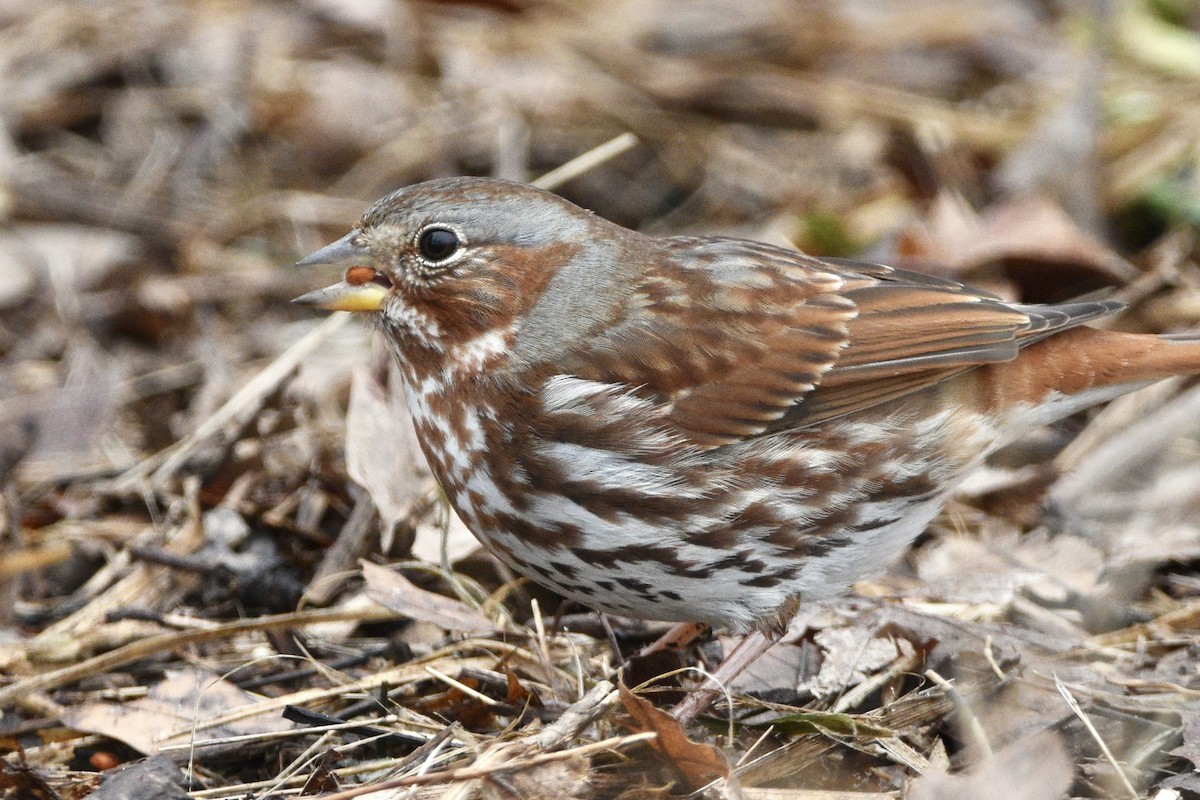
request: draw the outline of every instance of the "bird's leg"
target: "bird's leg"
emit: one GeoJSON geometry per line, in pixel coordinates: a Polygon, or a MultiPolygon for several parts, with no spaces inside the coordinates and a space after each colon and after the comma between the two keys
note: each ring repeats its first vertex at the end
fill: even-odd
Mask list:
{"type": "Polygon", "coordinates": [[[686,725],[707,709],[723,692],[726,686],[748,666],[761,656],[782,638],[784,631],[775,628],[766,630],[756,630],[744,637],[721,663],[717,670],[707,678],[701,686],[691,692],[678,704],[670,712],[681,724],[686,725]]]}
{"type": "Polygon", "coordinates": [[[621,652],[620,645],[615,632],[608,618],[607,614],[601,611],[596,611],[597,616],[602,627],[606,635],[612,653],[617,664],[623,664],[625,659],[621,652]]]}
{"type": "Polygon", "coordinates": [[[782,639],[801,606],[801,596],[795,593],[779,606],[773,614],[761,620],[757,628],[743,638],[701,686],[691,692],[672,709],[671,713],[681,724],[686,725],[707,709],[724,692],[726,687],[752,663],[782,639]]]}

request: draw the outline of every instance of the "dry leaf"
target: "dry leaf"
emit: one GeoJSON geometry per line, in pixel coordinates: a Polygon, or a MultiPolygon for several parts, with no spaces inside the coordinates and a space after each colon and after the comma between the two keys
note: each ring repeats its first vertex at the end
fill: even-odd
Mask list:
{"type": "MultiPolygon", "coordinates": [[[[77,730],[104,735],[125,743],[143,753],[155,754],[161,747],[189,742],[193,726],[243,707],[257,703],[259,699],[213,673],[196,668],[168,671],[161,682],[153,686],[145,697],[125,703],[105,702],[89,702],[66,708],[62,716],[63,723],[77,730]]],[[[205,727],[197,739],[208,739],[289,730],[293,725],[277,717],[260,717],[228,722],[215,727],[205,727]]]]}
{"type": "Polygon", "coordinates": [[[505,665],[500,665],[500,671],[505,676],[507,684],[507,690],[504,702],[509,705],[516,706],[527,702],[536,707],[542,707],[542,702],[535,692],[523,685],[519,677],[505,665]]]}
{"type": "MultiPolygon", "coordinates": [[[[817,651],[809,642],[803,640],[795,643],[780,642],[756,659],[729,684],[732,691],[744,694],[760,694],[776,690],[794,691],[816,668],[819,657],[817,651]]],[[[726,653],[731,652],[738,639],[731,637],[722,637],[720,641],[726,653]]]]}
{"type": "Polygon", "coordinates": [[[127,766],[105,775],[100,788],[88,796],[92,800],[185,800],[191,796],[183,788],[184,775],[178,766],[167,756],[160,754],[127,766]]]}
{"type": "Polygon", "coordinates": [[[1190,761],[1195,768],[1200,768],[1200,713],[1194,708],[1182,710],[1182,743],[1170,751],[1170,754],[1190,761]]]}
{"type": "Polygon", "coordinates": [[[443,560],[443,551],[449,564],[454,564],[481,550],[482,546],[458,515],[452,509],[447,507],[448,518],[444,524],[433,515],[425,522],[417,526],[415,537],[411,550],[413,556],[428,563],[441,564],[443,560]]]}
{"type": "Polygon", "coordinates": [[[618,685],[619,695],[623,706],[633,719],[632,729],[636,732],[648,731],[656,733],[658,737],[649,743],[663,755],[674,770],[692,791],[707,785],[720,778],[728,778],[731,773],[729,762],[721,752],[711,745],[694,742],[688,739],[681,725],[675,718],[653,706],[650,702],[635,695],[619,680],[618,685]]]}
{"type": "Polygon", "coordinates": [[[488,635],[497,632],[501,629],[485,616],[461,602],[445,596],[419,588],[398,573],[380,566],[363,561],[362,567],[369,597],[384,607],[410,618],[433,624],[446,630],[473,635],[488,635]]]}
{"type": "Polygon", "coordinates": [[[1026,302],[1061,302],[1095,290],[1121,285],[1141,274],[1104,243],[1085,233],[1056,203],[1039,195],[1024,195],[992,208],[978,217],[962,204],[940,197],[923,228],[907,232],[902,248],[905,255],[916,257],[919,261],[949,266],[957,277],[983,286],[997,267],[1015,287],[1011,295],[1026,302]]]}
{"type": "Polygon", "coordinates": [[[897,641],[888,638],[878,637],[873,629],[859,626],[827,628],[814,634],[814,641],[824,650],[825,655],[817,675],[803,685],[817,698],[840,695],[848,688],[861,682],[867,675],[892,663],[901,653],[897,641]]]}
{"type": "Polygon", "coordinates": [[[411,515],[414,503],[427,494],[432,485],[432,479],[416,438],[416,433],[400,387],[400,375],[393,358],[384,356],[385,362],[378,369],[370,364],[359,365],[353,373],[346,422],[346,462],[349,476],[367,491],[379,512],[383,524],[385,553],[389,544],[387,540],[394,525],[411,515]]]}

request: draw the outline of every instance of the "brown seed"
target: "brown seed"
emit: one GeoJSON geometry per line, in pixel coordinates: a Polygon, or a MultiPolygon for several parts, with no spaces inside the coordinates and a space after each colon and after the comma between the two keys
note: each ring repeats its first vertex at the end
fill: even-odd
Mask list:
{"type": "Polygon", "coordinates": [[[344,279],[346,283],[357,286],[366,284],[375,279],[377,273],[374,269],[366,266],[357,265],[348,268],[345,274],[344,279]]]}

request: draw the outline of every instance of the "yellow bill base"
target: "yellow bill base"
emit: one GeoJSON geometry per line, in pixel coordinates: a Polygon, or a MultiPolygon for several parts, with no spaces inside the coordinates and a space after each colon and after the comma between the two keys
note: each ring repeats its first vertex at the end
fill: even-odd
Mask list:
{"type": "Polygon", "coordinates": [[[356,312],[368,312],[380,310],[388,294],[388,289],[375,283],[353,284],[342,282],[296,297],[292,302],[332,310],[356,312]]]}

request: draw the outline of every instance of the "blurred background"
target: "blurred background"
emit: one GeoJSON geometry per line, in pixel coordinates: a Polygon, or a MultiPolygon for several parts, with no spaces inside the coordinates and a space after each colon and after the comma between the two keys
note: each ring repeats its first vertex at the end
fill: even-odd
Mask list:
{"type": "MultiPolygon", "coordinates": [[[[445,511],[387,391],[389,369],[364,324],[330,322],[287,301],[336,277],[290,264],[350,228],[370,201],[404,184],[456,173],[536,180],[606,217],[647,233],[729,233],[835,256],[859,256],[953,277],[1029,303],[1104,292],[1130,304],[1115,326],[1161,332],[1200,327],[1200,1],[1173,0],[481,0],[477,2],[158,0],[0,0],[0,651],[0,687],[46,670],[45,648],[71,638],[70,661],[114,646],[78,641],[112,623],[115,610],[157,615],[179,608],[222,619],[338,602],[358,558],[384,552],[457,568],[489,588],[505,579],[445,511]]],[[[859,591],[865,597],[921,599],[924,611],[966,627],[932,632],[913,618],[870,617],[866,631],[909,629],[919,652],[953,661],[1007,623],[1010,649],[1065,643],[1106,664],[1075,677],[1120,695],[1137,680],[1172,695],[1121,730],[1121,757],[1140,791],[1182,781],[1200,747],[1194,662],[1200,498],[1197,399],[1177,382],[1023,442],[978,476],[904,566],[859,591]],[[1134,626],[1175,614],[1152,634],[1134,626]]],[[[786,680],[792,702],[835,702],[811,681],[838,651],[862,654],[862,640],[820,634],[855,621],[810,621],[786,680]]],[[[1079,727],[1070,760],[1043,784],[1094,797],[1123,783],[1079,727]]],[[[1051,685],[1054,713],[995,715],[997,746],[1035,729],[1061,729],[1074,719],[1051,685]]],[[[913,770],[885,753],[871,787],[893,792],[913,770]]],[[[14,742],[34,723],[64,724],[52,706],[24,707],[14,742]]],[[[951,725],[945,708],[921,728],[926,746],[951,725]]],[[[248,650],[206,654],[212,665],[244,663],[248,650]]],[[[528,595],[518,593],[511,613],[528,620],[528,595]]],[[[931,797],[965,796],[962,788],[927,787],[931,797]]],[[[751,679],[776,690],[779,669],[751,679]]]]}

